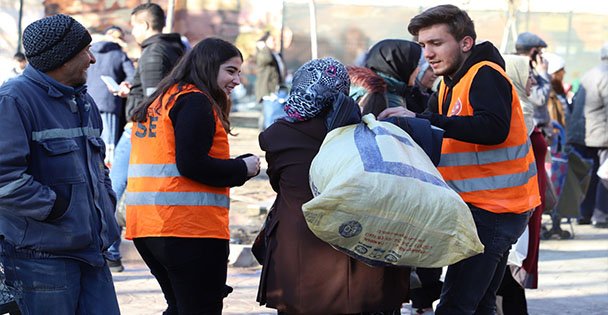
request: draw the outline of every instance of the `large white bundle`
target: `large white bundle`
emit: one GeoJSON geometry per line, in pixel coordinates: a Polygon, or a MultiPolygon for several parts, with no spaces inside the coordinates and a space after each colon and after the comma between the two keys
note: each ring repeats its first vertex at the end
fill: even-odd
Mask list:
{"type": "Polygon", "coordinates": [[[302,206],[308,226],[316,236],[340,250],[372,266],[396,265],[424,267],[437,267],[449,265],[471,256],[483,252],[470,211],[459,195],[449,188],[428,157],[406,132],[390,123],[376,121],[372,114],[363,117],[363,123],[335,129],[328,134],[311,166],[310,177],[314,198],[302,206]]]}

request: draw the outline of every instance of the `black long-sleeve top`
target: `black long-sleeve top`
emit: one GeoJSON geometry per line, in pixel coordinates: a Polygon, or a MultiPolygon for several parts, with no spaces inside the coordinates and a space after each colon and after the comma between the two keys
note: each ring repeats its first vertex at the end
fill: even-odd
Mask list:
{"type": "Polygon", "coordinates": [[[214,158],[208,155],[213,143],[215,131],[215,121],[212,106],[206,96],[200,93],[193,92],[182,95],[177,99],[175,104],[168,114],[174,126],[175,139],[176,163],[181,175],[206,185],[217,187],[227,187],[240,186],[248,179],[246,164],[242,159],[230,159],[226,160],[214,158]]]}

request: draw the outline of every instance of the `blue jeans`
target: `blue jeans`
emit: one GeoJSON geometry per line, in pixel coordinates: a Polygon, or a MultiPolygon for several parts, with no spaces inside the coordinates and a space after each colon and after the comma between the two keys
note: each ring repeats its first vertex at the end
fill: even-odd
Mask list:
{"type": "Polygon", "coordinates": [[[113,163],[113,161],[115,146],[118,141],[118,137],[120,136],[119,125],[119,118],[117,114],[105,112],[100,113],[102,119],[103,129],[101,137],[104,142],[106,146],[106,155],[105,162],[111,164],[113,163]]]}
{"type": "Polygon", "coordinates": [[[111,274],[107,265],[100,267],[95,267],[75,259],[63,258],[50,258],[48,254],[36,252],[15,252],[12,246],[3,243],[1,258],[6,279],[6,283],[24,315],[33,314],[92,314],[107,315],[120,314],[119,308],[111,274]]]}
{"type": "MultiPolygon", "coordinates": [[[[131,151],[131,126],[127,124],[114,152],[114,160],[109,174],[112,184],[112,188],[115,192],[117,196],[117,200],[121,199],[126,189],[127,184],[129,160],[131,151]]],[[[104,254],[106,259],[115,261],[121,259],[120,248],[121,239],[120,238],[112,244],[104,254]]]]}
{"type": "Polygon", "coordinates": [[[509,250],[523,232],[528,222],[529,213],[515,214],[511,213],[497,214],[470,206],[480,240],[484,246],[484,253],[468,258],[448,267],[441,295],[440,302],[435,313],[436,315],[495,314],[496,308],[496,292],[503,278],[509,250]]]}

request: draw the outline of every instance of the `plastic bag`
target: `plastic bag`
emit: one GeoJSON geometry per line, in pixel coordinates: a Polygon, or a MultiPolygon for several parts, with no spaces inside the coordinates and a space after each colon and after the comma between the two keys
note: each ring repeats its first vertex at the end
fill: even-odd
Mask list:
{"type": "Polygon", "coordinates": [[[327,135],[311,166],[310,173],[311,188],[315,197],[303,205],[303,210],[308,226],[317,237],[351,256],[372,266],[394,265],[424,267],[437,267],[446,266],[482,252],[484,247],[479,240],[470,210],[457,193],[449,188],[429,158],[407,133],[391,123],[376,121],[371,113],[363,117],[363,123],[335,129],[327,135]]]}
{"type": "Polygon", "coordinates": [[[510,250],[508,257],[508,264],[520,267],[522,266],[523,262],[527,257],[529,241],[529,230],[527,226],[524,231],[515,244],[513,244],[510,250]]]}
{"type": "Polygon", "coordinates": [[[608,159],[602,163],[598,169],[597,174],[599,178],[604,180],[608,180],[608,159]]]}

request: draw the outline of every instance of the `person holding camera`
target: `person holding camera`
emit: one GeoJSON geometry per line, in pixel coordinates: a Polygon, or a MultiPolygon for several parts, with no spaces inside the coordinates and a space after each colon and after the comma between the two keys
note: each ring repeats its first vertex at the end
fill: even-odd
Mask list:
{"type": "Polygon", "coordinates": [[[518,35],[516,42],[516,51],[517,55],[528,56],[530,59],[530,64],[533,70],[533,76],[534,80],[529,98],[530,102],[534,105],[534,120],[535,126],[539,128],[544,134],[546,139],[550,140],[552,135],[551,124],[551,119],[547,105],[551,88],[551,80],[548,71],[548,61],[544,58],[542,49],[547,47],[547,43],[535,34],[529,32],[525,32],[518,35]]]}
{"type": "MultiPolygon", "coordinates": [[[[549,94],[551,90],[551,81],[548,72],[548,61],[542,57],[542,49],[547,47],[546,42],[536,35],[529,32],[525,32],[518,35],[516,42],[516,54],[519,55],[529,57],[530,66],[532,70],[531,77],[532,81],[530,94],[528,97],[529,102],[533,105],[534,111],[533,115],[534,129],[530,135],[534,156],[536,161],[545,161],[548,143],[552,136],[551,118],[548,109],[548,105],[549,94]]],[[[541,200],[541,205],[535,210],[541,213],[545,211],[545,193],[547,186],[547,175],[544,163],[537,163],[537,175],[541,200]]]]}

